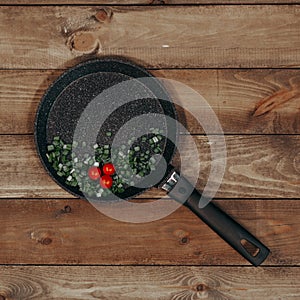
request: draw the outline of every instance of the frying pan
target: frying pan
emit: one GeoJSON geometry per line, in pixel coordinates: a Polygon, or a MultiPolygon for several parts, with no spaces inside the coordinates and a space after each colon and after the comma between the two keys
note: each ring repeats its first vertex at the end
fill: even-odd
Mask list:
{"type": "MultiPolygon", "coordinates": [[[[149,78],[147,86],[143,83],[143,98],[135,101],[130,102],[113,112],[109,117],[109,121],[103,123],[102,129],[90,127],[89,130],[98,130],[97,143],[111,143],[114,136],[123,125],[130,120],[140,115],[151,113],[166,116],[166,121],[162,125],[166,129],[168,138],[164,138],[161,143],[162,157],[167,166],[160,182],[155,186],[166,191],[171,198],[182,203],[192,211],[222,238],[251,263],[256,266],[260,265],[267,257],[270,250],[244,228],[211,202],[203,208],[199,208],[199,201],[202,195],[189,182],[174,169],[170,163],[176,150],[176,146],[172,141],[176,140],[178,133],[178,129],[174,124],[169,123],[167,119],[178,120],[175,106],[164,87],[145,69],[126,59],[113,57],[105,57],[101,59],[88,60],[69,69],[56,80],[48,89],[42,99],[37,112],[35,123],[35,141],[38,154],[45,169],[55,182],[70,193],[81,198],[86,198],[78,187],[73,187],[66,185],[65,181],[59,176],[47,159],[47,147],[55,136],[59,135],[66,143],[72,143],[73,136],[80,116],[92,100],[104,91],[113,86],[130,79],[149,78]],[[103,132],[113,131],[112,137],[107,137],[103,132]]],[[[147,187],[129,186],[118,196],[124,199],[129,199],[145,191],[147,187]]],[[[130,90],[136,100],[139,96],[136,89],[130,90]]],[[[160,160],[156,167],[160,169],[160,160]]]]}

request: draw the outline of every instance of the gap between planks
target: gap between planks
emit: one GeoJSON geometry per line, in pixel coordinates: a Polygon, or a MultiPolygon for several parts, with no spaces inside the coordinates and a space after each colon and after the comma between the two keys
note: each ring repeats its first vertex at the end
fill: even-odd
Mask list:
{"type": "Polygon", "coordinates": [[[98,0],[90,0],[86,1],[80,0],[48,0],[44,1],[38,0],[1,0],[0,5],[7,6],[25,5],[28,6],[64,6],[68,5],[77,6],[87,5],[92,6],[106,5],[121,6],[147,6],[151,7],[156,6],[160,6],[164,7],[169,6],[193,6],[214,5],[212,6],[221,5],[283,5],[300,4],[299,0],[230,0],[232,1],[224,0],[127,0],[122,2],[115,0],[102,0],[100,4],[98,0]]]}

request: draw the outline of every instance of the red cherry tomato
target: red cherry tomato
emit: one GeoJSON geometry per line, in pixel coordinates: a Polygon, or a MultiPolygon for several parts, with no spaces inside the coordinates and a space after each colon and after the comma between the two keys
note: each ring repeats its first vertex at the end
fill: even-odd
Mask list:
{"type": "Polygon", "coordinates": [[[103,168],[103,172],[108,175],[113,175],[115,173],[115,169],[112,163],[108,163],[104,165],[103,168]]]}
{"type": "Polygon", "coordinates": [[[113,179],[108,175],[105,175],[101,177],[100,180],[100,184],[102,187],[103,188],[109,188],[107,189],[111,188],[111,187],[113,183],[113,179]]]}
{"type": "Polygon", "coordinates": [[[101,171],[98,167],[94,166],[92,167],[90,167],[88,171],[88,175],[90,179],[95,180],[99,179],[99,178],[101,175],[101,171]]]}

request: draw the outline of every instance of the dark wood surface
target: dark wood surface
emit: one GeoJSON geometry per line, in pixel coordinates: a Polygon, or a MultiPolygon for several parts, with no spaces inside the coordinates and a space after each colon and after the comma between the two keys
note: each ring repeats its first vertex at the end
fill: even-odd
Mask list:
{"type": "MultiPolygon", "coordinates": [[[[0,201],[1,216],[0,259],[3,264],[22,264],[119,265],[186,265],[205,266],[216,265],[223,266],[237,265],[241,266],[249,264],[186,208],[182,207],[168,217],[155,222],[140,224],[120,223],[102,214],[96,210],[87,201],[74,199],[50,199],[32,200],[10,199],[0,201]]],[[[272,253],[263,266],[300,266],[299,258],[300,254],[299,243],[295,233],[300,231],[300,201],[296,201],[287,199],[277,200],[258,199],[254,200],[221,199],[215,201],[216,205],[220,206],[257,236],[272,249],[272,253]]]]}
{"type": "MultiPolygon", "coordinates": [[[[300,299],[300,252],[299,248],[300,226],[300,70],[300,9],[296,0],[213,0],[120,1],[68,0],[0,0],[0,68],[0,300],[35,299],[168,299],[172,300],[199,299],[300,299]],[[262,267],[253,268],[184,206],[160,221],[143,224],[121,223],[102,214],[86,201],[74,198],[55,184],[44,170],[36,154],[33,136],[35,112],[45,90],[65,69],[90,56],[113,54],[124,55],[147,67],[154,75],[183,82],[202,95],[216,112],[224,131],[227,148],[227,168],[215,202],[265,243],[273,251],[262,267]]],[[[199,151],[201,170],[197,187],[203,189],[211,167],[210,147],[202,129],[190,114],[180,108],[179,119],[193,135],[199,151]]],[[[197,114],[198,108],[192,95],[169,86],[169,91],[185,107],[197,114]]],[[[182,156],[189,158],[189,169],[193,172],[195,155],[182,135],[179,142],[186,147],[182,156]]],[[[153,201],[164,194],[153,189],[135,199],[144,202],[153,201]]],[[[174,165],[180,163],[175,156],[174,165]]]]}

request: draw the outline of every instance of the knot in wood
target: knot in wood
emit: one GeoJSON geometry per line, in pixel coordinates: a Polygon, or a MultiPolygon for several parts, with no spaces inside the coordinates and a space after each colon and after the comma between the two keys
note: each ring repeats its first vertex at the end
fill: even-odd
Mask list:
{"type": "Polygon", "coordinates": [[[181,244],[185,244],[189,243],[189,238],[186,236],[185,236],[181,238],[180,242],[181,244]]]}
{"type": "Polygon", "coordinates": [[[75,50],[82,52],[89,52],[94,50],[97,46],[97,41],[96,41],[94,36],[93,33],[89,32],[77,32],[73,37],[72,44],[71,42],[71,47],[75,50]]]}
{"type": "Polygon", "coordinates": [[[101,8],[100,11],[99,9],[95,15],[96,20],[99,22],[103,22],[110,21],[110,20],[112,17],[112,10],[108,8],[101,8]]]}
{"type": "Polygon", "coordinates": [[[52,243],[52,239],[50,238],[43,238],[42,240],[41,238],[41,242],[40,240],[41,244],[46,245],[48,245],[52,243]]]}
{"type": "Polygon", "coordinates": [[[203,292],[208,290],[208,287],[204,284],[200,283],[202,284],[198,284],[196,287],[196,291],[199,292],[203,292]]]}
{"type": "Polygon", "coordinates": [[[71,208],[68,204],[66,207],[65,205],[63,212],[66,213],[71,213],[71,208]]]}

